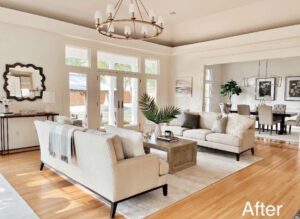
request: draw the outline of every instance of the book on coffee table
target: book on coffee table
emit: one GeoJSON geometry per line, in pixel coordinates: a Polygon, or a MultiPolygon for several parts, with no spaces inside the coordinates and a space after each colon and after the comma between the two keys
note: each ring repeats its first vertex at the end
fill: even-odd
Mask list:
{"type": "Polygon", "coordinates": [[[166,136],[163,135],[156,138],[159,140],[171,142],[175,142],[179,140],[179,138],[178,137],[174,137],[166,136]]]}

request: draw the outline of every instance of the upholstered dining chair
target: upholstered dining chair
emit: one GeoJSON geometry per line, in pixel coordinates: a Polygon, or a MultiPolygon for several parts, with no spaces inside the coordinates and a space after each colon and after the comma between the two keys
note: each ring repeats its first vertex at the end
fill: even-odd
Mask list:
{"type": "Polygon", "coordinates": [[[270,136],[272,133],[273,129],[273,125],[276,125],[276,134],[278,131],[278,121],[274,121],[273,117],[272,106],[263,105],[258,107],[259,126],[259,132],[260,134],[261,130],[262,127],[264,132],[264,126],[270,127],[270,136]]]}
{"type": "Polygon", "coordinates": [[[287,108],[286,104],[276,104],[274,105],[272,111],[273,109],[273,113],[277,113],[282,114],[286,113],[286,106],[287,108]]]}
{"type": "Polygon", "coordinates": [[[300,126],[300,113],[298,113],[296,119],[294,120],[287,120],[285,123],[287,128],[289,125],[289,134],[291,134],[291,127],[294,126],[300,126]]]}
{"type": "Polygon", "coordinates": [[[241,105],[237,105],[237,110],[239,115],[250,115],[250,105],[239,104],[241,105]]]}

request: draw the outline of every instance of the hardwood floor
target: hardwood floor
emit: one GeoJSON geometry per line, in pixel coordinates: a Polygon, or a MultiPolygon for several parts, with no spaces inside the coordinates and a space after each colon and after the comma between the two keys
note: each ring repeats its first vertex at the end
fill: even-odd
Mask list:
{"type": "MultiPolygon", "coordinates": [[[[246,202],[249,201],[253,204],[258,201],[274,205],[283,205],[281,212],[280,218],[291,218],[300,208],[300,156],[297,150],[289,149],[281,142],[269,142],[257,141],[255,150],[256,155],[264,158],[264,159],[200,191],[195,193],[184,199],[148,217],[152,219],[157,218],[224,218],[229,219],[240,218],[246,202]]],[[[39,171],[40,164],[38,151],[15,154],[0,158],[0,171],[17,191],[41,218],[109,218],[109,208],[92,196],[81,190],[47,168],[42,172],[39,171]]],[[[123,218],[120,214],[115,218],[123,218]]]]}

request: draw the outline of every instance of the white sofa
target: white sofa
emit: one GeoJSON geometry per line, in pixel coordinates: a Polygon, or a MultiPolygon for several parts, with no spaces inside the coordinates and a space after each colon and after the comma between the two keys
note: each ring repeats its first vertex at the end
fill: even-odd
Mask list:
{"type": "MultiPolygon", "coordinates": [[[[115,135],[96,131],[89,131],[85,132],[79,131],[74,131],[74,136],[76,152],[76,161],[67,163],[49,154],[49,136],[51,125],[62,125],[48,121],[35,121],[35,124],[40,144],[41,162],[41,170],[43,170],[44,164],[63,174],[104,198],[106,200],[111,203],[111,217],[114,217],[118,203],[138,195],[155,189],[162,188],[165,196],[167,195],[168,185],[167,187],[168,165],[166,162],[160,160],[158,156],[152,154],[142,155],[126,159],[117,160],[116,150],[113,139],[115,135]]],[[[142,142],[142,134],[128,130],[126,139],[120,136],[121,141],[125,140],[127,145],[131,142],[142,142]]],[[[126,130],[122,130],[123,135],[126,134],[126,130]]],[[[132,148],[136,145],[130,145],[132,148]]]]}
{"type": "Polygon", "coordinates": [[[255,119],[245,116],[234,114],[228,115],[227,127],[225,133],[213,133],[212,128],[214,123],[220,115],[219,113],[211,112],[199,112],[200,118],[199,124],[200,128],[198,129],[189,129],[180,126],[183,124],[169,125],[162,126],[162,132],[167,130],[172,131],[175,136],[186,139],[197,141],[198,145],[199,146],[226,151],[236,154],[237,162],[240,158],[240,154],[246,151],[251,150],[253,155],[254,153],[255,127],[255,119]],[[241,124],[243,121],[248,124],[241,124]],[[253,123],[250,123],[252,119],[253,123]]]}

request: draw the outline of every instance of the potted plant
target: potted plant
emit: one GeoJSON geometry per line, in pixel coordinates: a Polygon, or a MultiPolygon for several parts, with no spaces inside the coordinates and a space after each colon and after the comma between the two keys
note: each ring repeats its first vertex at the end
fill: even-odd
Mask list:
{"type": "Polygon", "coordinates": [[[220,92],[223,96],[227,96],[229,100],[230,101],[226,104],[226,108],[227,107],[229,111],[231,107],[232,106],[231,99],[233,95],[240,95],[241,92],[242,94],[242,90],[235,80],[231,80],[226,83],[220,86],[220,92]]]}
{"type": "Polygon", "coordinates": [[[139,103],[140,109],[144,116],[150,121],[151,121],[156,124],[155,128],[154,135],[156,138],[161,135],[161,124],[164,123],[168,123],[174,119],[181,113],[180,109],[174,106],[167,106],[160,109],[159,108],[156,103],[154,98],[149,96],[146,92],[140,96],[139,103]]]}

